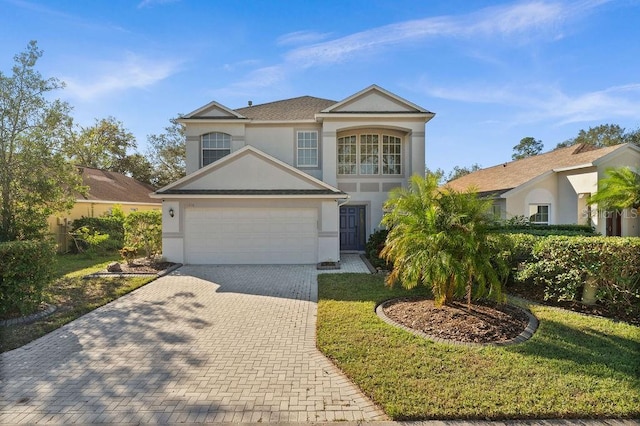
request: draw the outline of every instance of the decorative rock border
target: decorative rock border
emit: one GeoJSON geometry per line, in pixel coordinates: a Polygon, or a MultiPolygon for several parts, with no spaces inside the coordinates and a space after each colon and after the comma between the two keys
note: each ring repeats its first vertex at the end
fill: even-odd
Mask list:
{"type": "Polygon", "coordinates": [[[183,266],[180,262],[174,265],[159,273],[138,273],[114,272],[116,273],[108,272],[98,272],[90,274],[83,276],[83,279],[86,279],[102,277],[115,277],[119,278],[130,277],[161,277],[166,275],[183,266]]]}
{"type": "Polygon", "coordinates": [[[439,343],[449,344],[461,346],[473,347],[496,346],[506,346],[521,343],[531,338],[537,329],[539,322],[536,317],[527,310],[519,306],[514,305],[510,305],[526,314],[529,319],[528,325],[522,333],[514,338],[503,342],[478,343],[470,342],[463,342],[455,340],[441,338],[433,336],[418,330],[413,329],[397,322],[388,317],[384,312],[384,309],[388,304],[404,298],[394,298],[380,303],[376,306],[375,311],[378,317],[388,324],[398,327],[415,335],[439,343]]]}
{"type": "Polygon", "coordinates": [[[30,315],[22,317],[15,318],[4,320],[0,320],[0,327],[6,327],[11,326],[28,324],[36,321],[50,315],[56,311],[57,307],[53,305],[46,305],[45,309],[30,315]]]}

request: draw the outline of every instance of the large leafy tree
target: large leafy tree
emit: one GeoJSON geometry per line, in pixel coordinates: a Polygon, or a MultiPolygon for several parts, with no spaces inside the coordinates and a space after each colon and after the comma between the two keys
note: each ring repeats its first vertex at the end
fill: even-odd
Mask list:
{"type": "Polygon", "coordinates": [[[125,160],[129,149],[135,149],[136,145],[135,136],[124,127],[123,123],[112,117],[108,117],[98,120],[97,118],[92,126],[80,127],[78,131],[73,131],[66,146],[67,154],[77,165],[113,171],[120,171],[125,160]]]}
{"type": "Polygon", "coordinates": [[[640,171],[626,167],[608,169],[604,178],[599,181],[597,193],[589,198],[589,202],[593,204],[598,204],[598,207],[605,210],[614,210],[640,207],[640,171]]]}
{"type": "Polygon", "coordinates": [[[560,148],[580,144],[590,145],[598,148],[616,145],[624,143],[632,143],[640,146],[640,129],[630,132],[626,132],[624,128],[616,124],[604,124],[592,127],[587,130],[580,130],[577,136],[558,144],[556,148],[560,148]]]}
{"type": "Polygon", "coordinates": [[[161,134],[151,134],[147,138],[149,146],[148,154],[155,171],[154,178],[152,184],[158,187],[162,187],[184,176],[186,167],[185,162],[186,155],[185,150],[186,139],[183,125],[178,122],[176,118],[171,118],[169,126],[165,128],[165,132],[161,134]]]}
{"type": "Polygon", "coordinates": [[[532,137],[523,137],[518,144],[513,147],[512,159],[517,160],[537,155],[541,153],[543,149],[543,144],[541,140],[537,140],[532,137]]]}
{"type": "Polygon", "coordinates": [[[452,170],[447,176],[445,180],[448,182],[459,178],[466,175],[470,174],[479,170],[483,167],[477,163],[475,163],[469,167],[463,166],[455,166],[452,170]]]}
{"type": "Polygon", "coordinates": [[[385,214],[383,222],[389,229],[385,247],[380,255],[393,264],[393,269],[386,280],[389,286],[399,282],[408,289],[422,284],[431,287],[437,305],[447,304],[465,295],[469,306],[472,299],[487,297],[503,302],[502,283],[502,273],[506,271],[506,265],[492,245],[488,231],[490,220],[488,211],[492,202],[480,199],[473,191],[460,192],[445,188],[439,189],[437,177],[433,175],[423,177],[415,175],[411,178],[409,188],[399,188],[393,191],[385,205],[385,214]]]}
{"type": "Polygon", "coordinates": [[[34,67],[42,54],[36,42],[31,41],[24,52],[15,55],[11,76],[0,72],[0,242],[41,236],[47,228],[46,218],[52,213],[70,208],[73,204],[76,190],[80,190],[80,178],[75,168],[66,161],[61,149],[71,121],[69,116],[70,106],[58,100],[50,100],[49,93],[63,87],[63,83],[54,78],[45,79],[34,67]]]}
{"type": "Polygon", "coordinates": [[[130,153],[137,145],[134,135],[126,129],[123,123],[113,117],[107,117],[100,120],[96,119],[93,125],[84,127],[80,126],[78,130],[72,129],[69,134],[65,148],[67,155],[76,165],[89,167],[121,173],[146,183],[152,183],[154,172],[150,161],[143,155],[139,153],[130,153]]]}

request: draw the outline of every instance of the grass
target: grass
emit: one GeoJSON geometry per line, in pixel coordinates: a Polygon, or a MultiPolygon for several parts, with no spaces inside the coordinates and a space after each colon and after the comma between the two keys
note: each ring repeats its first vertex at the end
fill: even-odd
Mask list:
{"type": "Polygon", "coordinates": [[[46,291],[46,300],[57,307],[56,313],[30,324],[5,327],[0,327],[0,352],[8,351],[22,346],[103,305],[149,282],[154,278],[147,277],[132,277],[122,278],[112,277],[84,279],[85,275],[102,270],[110,263],[119,259],[119,255],[109,255],[90,257],[79,255],[58,255],[55,270],[56,278],[46,291]]]}
{"type": "Polygon", "coordinates": [[[328,274],[319,276],[319,290],[317,342],[319,349],[331,360],[394,420],[451,419],[535,419],[558,418],[640,418],[640,328],[628,324],[537,305],[527,306],[540,321],[539,329],[529,341],[515,346],[472,348],[433,343],[385,323],[376,316],[374,308],[380,301],[408,294],[426,294],[425,288],[409,292],[400,288],[385,288],[382,276],[359,274],[328,274]]]}

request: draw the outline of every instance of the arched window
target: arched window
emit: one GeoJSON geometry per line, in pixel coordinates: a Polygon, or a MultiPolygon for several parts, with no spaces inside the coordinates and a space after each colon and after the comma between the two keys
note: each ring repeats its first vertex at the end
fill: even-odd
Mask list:
{"type": "Polygon", "coordinates": [[[202,156],[202,167],[212,163],[229,154],[231,150],[231,135],[219,132],[211,132],[213,133],[208,133],[201,136],[202,156]]]}
{"type": "Polygon", "coordinates": [[[403,152],[402,154],[403,139],[399,136],[388,134],[392,131],[383,130],[379,131],[370,131],[364,130],[360,132],[356,132],[343,136],[338,136],[337,141],[337,175],[399,175],[403,174],[402,167],[403,152]]]}

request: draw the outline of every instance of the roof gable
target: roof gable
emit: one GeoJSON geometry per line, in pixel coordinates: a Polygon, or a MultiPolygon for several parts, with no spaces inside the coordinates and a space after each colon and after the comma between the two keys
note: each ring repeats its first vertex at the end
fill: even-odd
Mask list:
{"type": "Polygon", "coordinates": [[[228,108],[217,102],[213,101],[208,104],[180,118],[185,119],[202,119],[206,118],[223,119],[241,119],[245,117],[235,111],[228,108]]]}
{"type": "Polygon", "coordinates": [[[247,146],[157,191],[157,194],[183,192],[191,192],[195,194],[205,191],[213,192],[236,191],[248,192],[253,191],[327,191],[342,194],[339,190],[278,160],[251,146],[247,146]]]}
{"type": "Polygon", "coordinates": [[[372,85],[367,88],[323,110],[322,113],[360,113],[364,112],[368,113],[372,112],[377,113],[430,113],[430,112],[376,85],[372,85]]]}
{"type": "Polygon", "coordinates": [[[479,193],[502,193],[525,184],[547,173],[590,167],[594,167],[599,160],[621,150],[634,149],[630,144],[622,144],[609,147],[599,148],[593,148],[582,145],[565,147],[545,153],[519,160],[513,161],[476,171],[447,183],[446,186],[456,190],[465,190],[470,187],[474,187],[479,193]]]}

